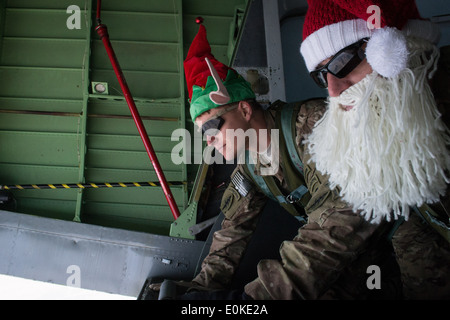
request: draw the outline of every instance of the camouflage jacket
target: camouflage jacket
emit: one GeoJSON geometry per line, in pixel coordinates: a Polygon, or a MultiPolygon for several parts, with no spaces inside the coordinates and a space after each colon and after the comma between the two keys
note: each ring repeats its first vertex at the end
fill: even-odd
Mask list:
{"type": "MultiPolygon", "coordinates": [[[[339,199],[338,193],[329,189],[326,177],[319,173],[309,161],[302,142],[311,131],[316,121],[321,118],[325,110],[324,100],[312,100],[301,105],[296,121],[296,144],[305,166],[305,181],[312,197],[305,208],[308,218],[308,223],[300,229],[297,237],[291,241],[285,241],[280,250],[282,261],[270,260],[261,261],[258,266],[259,278],[246,286],[246,293],[257,299],[315,299],[321,296],[329,289],[330,283],[335,282],[339,275],[338,271],[343,269],[356,259],[371,243],[367,240],[375,237],[380,228],[367,222],[359,215],[352,212],[351,208],[339,199]]],[[[210,289],[220,289],[227,288],[234,274],[258,221],[258,216],[266,202],[266,196],[255,186],[246,197],[241,197],[232,182],[223,195],[222,210],[225,216],[221,229],[215,233],[209,254],[203,262],[201,271],[193,281],[196,285],[210,289]]],[[[281,168],[276,175],[281,190],[288,190],[281,168]]],[[[269,111],[266,117],[269,129],[274,126],[273,116],[269,111]]],[[[238,171],[249,178],[243,165],[238,165],[234,173],[238,171]]],[[[256,164],[257,175],[260,164],[256,164]]]]}

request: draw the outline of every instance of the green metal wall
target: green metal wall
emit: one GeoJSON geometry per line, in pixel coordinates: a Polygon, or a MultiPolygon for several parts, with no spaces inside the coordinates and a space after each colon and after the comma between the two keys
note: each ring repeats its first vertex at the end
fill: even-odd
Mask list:
{"type": "MultiPolygon", "coordinates": [[[[144,148],[102,43],[94,30],[96,0],[1,0],[0,8],[0,185],[158,181],[144,148]],[[81,29],[68,29],[65,22],[72,14],[65,11],[71,4],[81,7],[81,29]],[[92,94],[91,87],[93,81],[108,82],[109,95],[92,94]]],[[[203,15],[214,55],[220,60],[227,63],[231,57],[235,38],[236,6],[245,9],[245,0],[206,1],[202,0],[132,0],[104,0],[102,6],[102,22],[108,26],[111,41],[164,172],[168,181],[189,182],[196,167],[172,164],[170,153],[175,143],[170,138],[174,129],[192,126],[187,112],[183,63],[188,48],[198,29],[194,21],[196,16],[203,15]]],[[[31,190],[14,191],[18,212],[160,234],[167,234],[173,218],[162,191],[158,186],[134,188],[31,190]]],[[[187,206],[188,186],[172,186],[171,189],[181,212],[187,206]]]]}

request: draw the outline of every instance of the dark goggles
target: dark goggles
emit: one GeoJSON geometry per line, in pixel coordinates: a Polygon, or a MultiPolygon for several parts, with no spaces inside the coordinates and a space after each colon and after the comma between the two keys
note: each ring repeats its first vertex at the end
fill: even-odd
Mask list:
{"type": "Polygon", "coordinates": [[[330,73],[336,77],[341,79],[345,77],[357,67],[365,58],[365,52],[362,47],[365,42],[367,42],[368,37],[357,42],[340,50],[328,63],[318,69],[311,72],[310,74],[313,79],[319,87],[324,88],[328,87],[327,77],[327,73],[330,73]]]}
{"type": "Polygon", "coordinates": [[[204,123],[201,128],[202,134],[205,134],[205,132],[211,129],[217,130],[220,131],[220,130],[223,125],[225,121],[222,117],[216,117],[218,118],[211,119],[204,123]]]}
{"type": "Polygon", "coordinates": [[[202,134],[205,134],[205,132],[211,129],[218,130],[219,132],[225,121],[221,116],[230,111],[235,109],[239,106],[238,105],[234,105],[227,108],[225,108],[219,112],[213,117],[209,119],[209,120],[202,124],[201,128],[199,128],[199,132],[201,130],[202,134]]]}

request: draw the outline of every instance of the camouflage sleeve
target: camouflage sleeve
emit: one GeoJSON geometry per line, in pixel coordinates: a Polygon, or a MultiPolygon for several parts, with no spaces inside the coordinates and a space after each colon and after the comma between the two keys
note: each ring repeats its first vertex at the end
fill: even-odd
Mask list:
{"type": "MultiPolygon", "coordinates": [[[[337,191],[331,191],[328,186],[327,177],[316,170],[313,163],[309,162],[309,155],[301,149],[302,157],[305,168],[305,179],[312,196],[306,208],[308,216],[308,222],[299,231],[298,235],[291,241],[285,241],[280,248],[281,261],[271,260],[262,260],[257,266],[258,278],[246,285],[245,292],[255,299],[316,299],[321,297],[339,277],[341,272],[366,249],[368,241],[377,229],[376,225],[366,222],[360,215],[355,213],[340,199],[337,191]]],[[[303,137],[309,133],[323,109],[316,105],[303,105],[299,114],[297,136],[303,137]]],[[[302,139],[298,139],[296,145],[300,148],[302,139]]]]}
{"type": "Polygon", "coordinates": [[[377,225],[366,222],[363,217],[353,211],[337,198],[335,193],[330,191],[326,185],[326,180],[308,164],[305,171],[310,178],[307,182],[308,186],[313,185],[316,189],[308,209],[308,222],[299,231],[298,235],[291,241],[285,241],[280,248],[281,261],[271,260],[262,260],[258,265],[258,278],[245,287],[246,293],[255,299],[318,299],[329,289],[338,278],[341,272],[365,250],[371,237],[377,229],[377,225]]]}
{"type": "MultiPolygon", "coordinates": [[[[210,289],[223,289],[227,288],[233,277],[257,224],[259,214],[262,210],[268,199],[254,186],[245,197],[238,191],[232,181],[222,196],[221,210],[225,216],[221,230],[215,231],[209,254],[202,263],[202,268],[200,272],[192,281],[195,285],[210,289]]],[[[232,176],[238,172],[251,181],[251,180],[245,173],[242,166],[238,165],[232,176]]]]}

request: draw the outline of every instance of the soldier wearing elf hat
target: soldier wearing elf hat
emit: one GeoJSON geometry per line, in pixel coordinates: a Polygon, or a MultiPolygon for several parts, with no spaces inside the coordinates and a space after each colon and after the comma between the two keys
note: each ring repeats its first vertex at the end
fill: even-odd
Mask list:
{"type": "Polygon", "coordinates": [[[207,138],[208,145],[218,146],[223,144],[224,148],[217,148],[218,152],[222,154],[226,160],[233,160],[236,156],[238,147],[234,141],[227,141],[227,139],[233,139],[230,134],[228,138],[225,130],[232,130],[235,126],[225,119],[233,116],[237,113],[247,110],[251,104],[256,105],[254,102],[255,96],[250,84],[233,69],[215,59],[211,52],[211,48],[207,39],[206,28],[201,24],[198,32],[192,43],[185,60],[184,65],[186,79],[190,102],[190,114],[192,119],[198,126],[207,138]]]}
{"type": "MultiPolygon", "coordinates": [[[[186,299],[222,299],[247,297],[280,299],[295,298],[317,298],[324,293],[320,285],[314,293],[293,291],[291,280],[284,275],[271,279],[272,270],[258,269],[259,278],[249,285],[243,296],[237,291],[226,291],[232,288],[234,276],[258,223],[259,217],[268,199],[272,197],[278,200],[282,208],[296,216],[308,214],[306,227],[312,228],[312,233],[305,232],[306,237],[287,242],[282,247],[283,257],[289,260],[300,261],[296,257],[304,250],[306,256],[315,255],[317,251],[331,251],[327,259],[318,261],[316,278],[325,278],[337,272],[329,269],[330,265],[351,264],[340,280],[333,279],[327,286],[335,283],[336,288],[348,287],[354,288],[351,294],[340,294],[340,299],[352,296],[367,297],[371,293],[361,283],[366,283],[366,270],[368,265],[386,263],[386,256],[390,257],[384,242],[380,244],[368,254],[361,254],[361,250],[390,229],[386,223],[381,228],[364,220],[361,215],[352,211],[347,204],[340,200],[337,192],[330,191],[326,177],[316,170],[313,163],[309,163],[303,142],[311,132],[315,122],[326,112],[324,99],[316,99],[289,105],[276,103],[265,111],[254,101],[254,95],[248,83],[233,70],[214,59],[207,41],[205,28],[201,25],[185,61],[185,70],[191,105],[191,117],[205,134],[209,145],[213,146],[228,160],[235,158],[244,150],[255,156],[257,162],[255,168],[239,163],[232,175],[232,181],[224,193],[221,208],[225,217],[221,229],[215,233],[208,256],[203,260],[201,272],[191,281],[178,283],[182,287],[189,287],[190,292],[181,298],[186,299]],[[259,147],[245,143],[234,143],[225,131],[234,129],[257,130],[259,139],[266,138],[267,144],[259,147]],[[295,133],[289,143],[294,149],[289,151],[284,143],[271,136],[271,130],[286,126],[291,130],[291,122],[295,133]],[[264,175],[263,170],[267,165],[267,157],[279,164],[278,170],[271,175],[264,175]],[[325,227],[316,223],[324,218],[323,213],[332,213],[332,208],[338,208],[341,214],[328,218],[325,227]],[[345,238],[331,232],[327,234],[327,229],[351,230],[345,238]],[[281,122],[281,115],[285,109],[290,111],[293,121],[281,122]],[[303,161],[301,172],[295,167],[299,164],[291,159],[296,152],[303,161]],[[279,158],[275,159],[273,149],[280,145],[279,158]],[[338,249],[342,251],[345,258],[331,253],[338,249]],[[271,292],[253,285],[263,283],[271,292]],[[349,263],[359,256],[358,264],[349,263]],[[217,135],[207,134],[212,128],[217,135]],[[258,177],[263,177],[263,184],[258,177]]],[[[311,265],[305,264],[294,273],[294,279],[302,278],[314,280],[310,273],[311,265]]],[[[342,291],[346,289],[332,289],[342,291]]],[[[384,280],[392,277],[386,276],[384,280]]]]}
{"type": "MultiPolygon", "coordinates": [[[[419,17],[414,1],[375,1],[381,10],[381,29],[371,29],[367,23],[367,9],[372,3],[337,0],[321,1],[310,1],[304,27],[304,38],[301,51],[313,79],[322,87],[328,87],[330,97],[326,111],[319,102],[298,104],[295,125],[295,146],[304,166],[303,181],[309,191],[304,204],[307,220],[293,240],[284,242],[280,249],[281,260],[261,260],[257,267],[258,278],[244,286],[245,297],[256,299],[323,299],[370,298],[372,293],[368,285],[369,266],[381,267],[381,289],[395,289],[377,297],[398,298],[396,267],[400,268],[404,297],[413,299],[436,298],[450,298],[450,250],[446,220],[434,223],[449,210],[447,193],[448,171],[450,166],[448,130],[441,120],[427,81],[434,71],[439,53],[434,44],[438,37],[434,26],[419,17]],[[389,266],[387,237],[391,237],[397,265],[389,266]]],[[[221,230],[216,233],[210,252],[204,261],[201,272],[191,283],[209,289],[229,289],[230,281],[256,225],[258,215],[264,204],[265,194],[256,186],[243,196],[238,185],[231,183],[224,195],[222,210],[226,217],[221,230]]],[[[280,170],[275,177],[282,192],[291,190],[286,178],[291,177],[287,163],[291,160],[280,152],[280,170]]],[[[222,124],[246,126],[246,115],[240,111],[229,115],[222,124]]],[[[192,294],[186,298],[238,298],[242,296],[221,291],[207,294],[192,294]]],[[[257,185],[246,168],[239,165],[235,172],[257,185]]],[[[257,122],[269,128],[276,126],[264,112],[257,122]]],[[[195,118],[198,125],[205,125],[211,115],[198,113],[195,118]]],[[[225,140],[220,140],[215,146],[219,151],[225,140]]],[[[213,107],[214,112],[226,107],[213,107]]]]}

